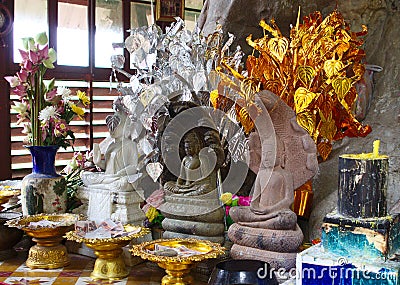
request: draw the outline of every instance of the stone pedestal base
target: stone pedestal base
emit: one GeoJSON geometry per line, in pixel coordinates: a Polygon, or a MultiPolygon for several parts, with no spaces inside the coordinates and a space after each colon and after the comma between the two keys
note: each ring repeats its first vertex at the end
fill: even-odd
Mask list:
{"type": "Polygon", "coordinates": [[[295,266],[296,254],[303,240],[303,235],[299,226],[297,225],[295,230],[274,230],[258,228],[252,228],[234,223],[236,224],[231,225],[228,231],[229,238],[234,244],[231,249],[230,253],[232,258],[237,259],[253,259],[268,262],[274,269],[283,268],[289,270],[295,266]]]}
{"type": "Polygon", "coordinates": [[[282,268],[286,270],[289,270],[295,267],[296,261],[296,253],[285,253],[263,250],[234,244],[231,249],[230,255],[234,259],[243,259],[258,260],[269,263],[271,267],[277,270],[282,268]]]}
{"type": "Polygon", "coordinates": [[[220,243],[218,244],[223,244],[224,242],[224,237],[222,236],[215,236],[217,237],[211,236],[201,236],[197,235],[185,234],[180,232],[176,232],[166,231],[163,234],[163,238],[169,239],[176,238],[191,238],[203,240],[207,240],[213,242],[220,243]]]}
{"type": "Polygon", "coordinates": [[[223,221],[224,217],[224,210],[219,204],[217,194],[213,192],[208,194],[199,196],[192,197],[177,195],[165,196],[165,202],[160,208],[161,211],[165,218],[162,223],[162,226],[165,231],[162,238],[194,238],[212,241],[222,244],[224,241],[224,236],[225,226],[223,221]]]}
{"type": "Polygon", "coordinates": [[[141,225],[145,219],[145,215],[140,208],[140,203],[143,202],[143,191],[134,191],[122,192],[110,189],[111,190],[103,190],[93,189],[86,187],[82,187],[78,189],[77,196],[82,202],[84,204],[77,210],[81,213],[87,216],[89,220],[100,221],[110,218],[115,221],[119,221],[124,224],[141,225]],[[87,208],[83,205],[88,205],[87,208]]]}

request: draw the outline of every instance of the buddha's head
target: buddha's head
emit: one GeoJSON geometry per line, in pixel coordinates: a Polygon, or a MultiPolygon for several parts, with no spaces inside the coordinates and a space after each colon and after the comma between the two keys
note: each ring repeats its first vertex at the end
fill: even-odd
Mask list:
{"type": "Polygon", "coordinates": [[[192,131],[187,134],[184,139],[184,149],[186,154],[190,156],[191,156],[195,155],[199,153],[201,148],[201,142],[196,132],[192,131]]]}

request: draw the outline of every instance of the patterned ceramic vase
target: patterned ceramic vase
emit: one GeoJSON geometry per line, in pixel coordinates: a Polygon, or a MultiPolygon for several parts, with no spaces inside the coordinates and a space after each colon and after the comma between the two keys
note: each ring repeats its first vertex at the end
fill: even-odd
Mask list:
{"type": "Polygon", "coordinates": [[[56,173],[55,164],[55,157],[59,146],[27,146],[31,153],[33,165],[32,173],[24,177],[21,188],[21,200],[23,215],[32,215],[40,213],[65,213],[67,206],[67,196],[66,185],[64,177],[56,173]]]}

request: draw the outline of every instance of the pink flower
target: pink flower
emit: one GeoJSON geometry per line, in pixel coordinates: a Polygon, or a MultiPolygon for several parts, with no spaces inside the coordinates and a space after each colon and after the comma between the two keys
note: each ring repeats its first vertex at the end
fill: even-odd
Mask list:
{"type": "Polygon", "coordinates": [[[54,135],[57,137],[66,136],[67,134],[68,128],[69,130],[68,126],[64,120],[58,120],[55,122],[54,135]]]}
{"type": "Polygon", "coordinates": [[[239,198],[238,205],[241,206],[250,206],[251,201],[252,197],[250,196],[238,196],[239,198]]]}
{"type": "Polygon", "coordinates": [[[27,95],[26,91],[26,87],[23,85],[20,85],[16,86],[13,90],[12,88],[12,93],[21,97],[23,97],[27,95]]]}
{"type": "Polygon", "coordinates": [[[29,59],[29,55],[28,51],[23,50],[19,49],[20,54],[23,61],[27,61],[29,59]]]}
{"type": "Polygon", "coordinates": [[[28,60],[24,62],[23,67],[27,72],[33,72],[35,70],[31,61],[28,60]]]}
{"type": "Polygon", "coordinates": [[[76,114],[66,102],[73,100],[64,94],[57,94],[57,90],[54,78],[48,83],[44,81],[44,75],[47,69],[54,68],[53,64],[56,60],[57,56],[56,51],[48,46],[48,39],[46,33],[41,33],[34,38],[30,37],[24,38],[24,46],[25,50],[19,50],[22,60],[20,64],[20,70],[13,76],[9,76],[5,77],[11,87],[11,93],[19,96],[20,104],[14,104],[13,109],[18,112],[18,123],[28,119],[29,122],[23,132],[27,134],[26,142],[35,145],[58,145],[65,148],[69,146],[74,140],[73,132],[69,129],[68,124],[76,114]],[[44,88],[35,88],[39,86],[44,88]]]}
{"type": "MultiPolygon", "coordinates": [[[[64,113],[65,109],[65,104],[63,100],[60,100],[57,104],[57,113],[62,114],[64,113]]],[[[60,97],[59,95],[56,97],[60,97]]]]}
{"type": "Polygon", "coordinates": [[[231,207],[229,206],[225,206],[225,215],[228,216],[229,216],[229,211],[231,207]]]}
{"type": "Polygon", "coordinates": [[[74,158],[76,161],[79,167],[82,168],[84,167],[87,160],[84,154],[80,152],[75,152],[74,154],[74,158]]]}
{"type": "Polygon", "coordinates": [[[38,49],[38,52],[37,52],[39,60],[42,61],[48,59],[48,55],[49,51],[48,45],[46,45],[42,48],[44,49],[38,49]]]}
{"type": "Polygon", "coordinates": [[[29,53],[29,60],[35,65],[39,63],[40,61],[38,53],[34,51],[30,50],[29,53]]]}
{"type": "Polygon", "coordinates": [[[54,101],[55,101],[56,97],[58,97],[57,94],[57,89],[54,89],[50,91],[45,94],[45,100],[49,102],[54,101]]]}
{"type": "Polygon", "coordinates": [[[17,74],[17,75],[19,78],[20,82],[26,82],[28,77],[28,75],[27,71],[21,69],[17,74]]]}

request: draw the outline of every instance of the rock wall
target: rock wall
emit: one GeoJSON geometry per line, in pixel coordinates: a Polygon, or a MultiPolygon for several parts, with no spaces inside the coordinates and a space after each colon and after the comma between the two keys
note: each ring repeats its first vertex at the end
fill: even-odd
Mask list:
{"type": "Polygon", "coordinates": [[[234,33],[237,38],[234,45],[240,44],[247,53],[251,52],[244,39],[252,32],[257,37],[261,36],[262,31],[258,24],[259,20],[263,18],[268,21],[273,17],[284,35],[288,35],[290,24],[295,25],[299,6],[301,7],[301,16],[307,15],[312,12],[318,10],[325,16],[336,8],[340,11],[350,24],[353,31],[361,31],[361,24],[367,25],[369,31],[365,39],[366,63],[379,65],[383,67],[383,71],[374,75],[375,88],[370,110],[364,122],[372,126],[372,132],[365,138],[348,139],[335,143],[333,152],[328,160],[320,164],[320,171],[314,179],[314,207],[308,224],[309,228],[309,240],[320,236],[320,228],[324,215],[336,208],[338,173],[338,155],[345,153],[352,153],[371,152],[373,140],[381,139],[381,152],[390,156],[390,165],[388,197],[388,209],[396,208],[400,210],[400,206],[394,204],[400,199],[400,138],[400,73],[400,0],[339,0],[335,1],[321,0],[314,1],[300,0],[296,1],[288,0],[265,1],[247,0],[206,0],[203,10],[198,22],[200,27],[205,34],[212,32],[217,21],[222,25],[224,31],[234,33]]]}

